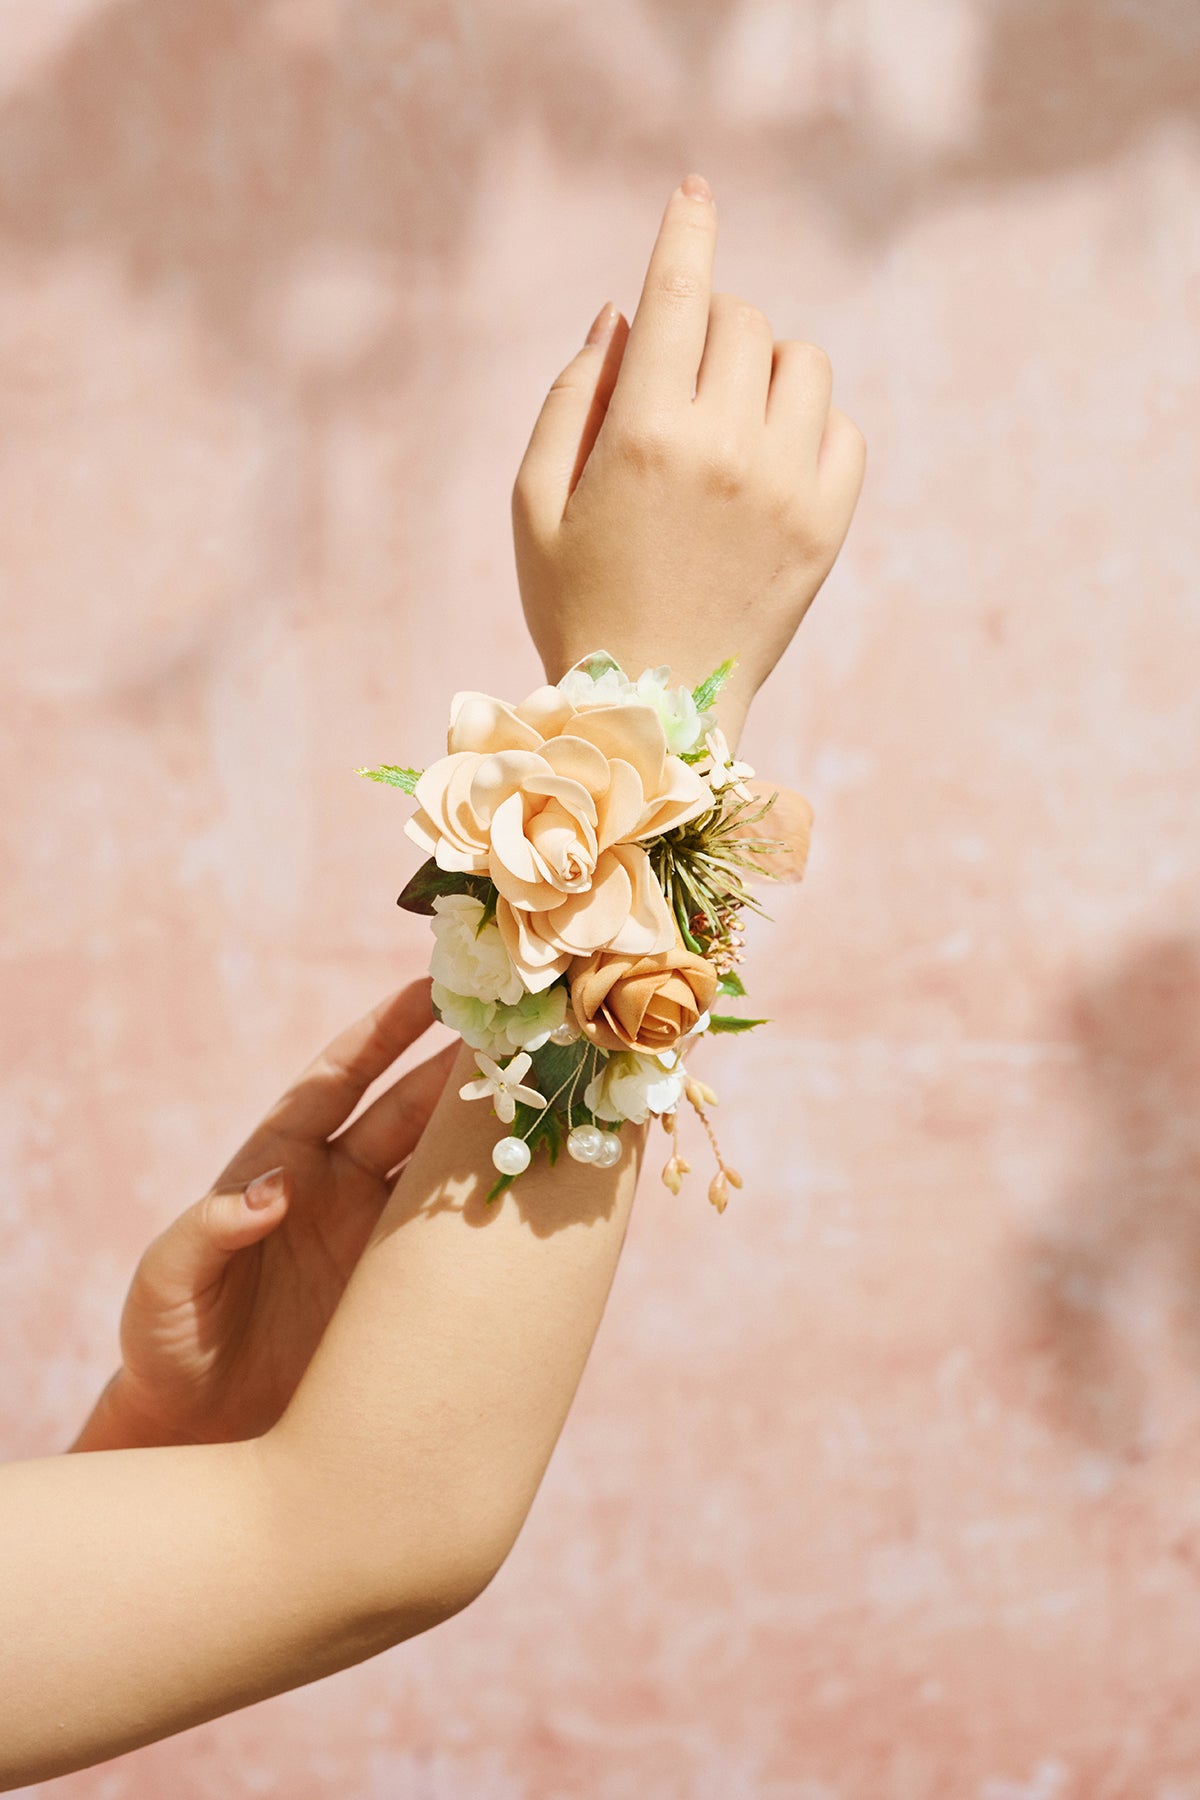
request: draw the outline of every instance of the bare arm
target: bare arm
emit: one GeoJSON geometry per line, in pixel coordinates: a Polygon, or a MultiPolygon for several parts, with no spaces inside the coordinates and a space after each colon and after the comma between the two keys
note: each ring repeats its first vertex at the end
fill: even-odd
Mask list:
{"type": "Polygon", "coordinates": [[[503,1560],[527,1512],[571,1402],[607,1298],[637,1179],[635,1148],[615,1170],[536,1164],[501,1205],[484,1206],[498,1126],[489,1106],[458,1099],[472,1062],[464,1053],[282,1421],[264,1436],[241,1443],[127,1450],[28,1462],[0,1470],[0,1774],[6,1787],[38,1781],[114,1755],[347,1666],[448,1618],[481,1591],[503,1560]]]}

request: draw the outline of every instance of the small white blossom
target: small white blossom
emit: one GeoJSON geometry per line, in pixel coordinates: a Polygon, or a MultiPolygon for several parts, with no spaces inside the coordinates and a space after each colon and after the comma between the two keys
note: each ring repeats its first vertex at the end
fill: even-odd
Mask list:
{"type": "Polygon", "coordinates": [[[485,909],[481,901],[467,894],[438,895],[433,901],[432,927],[436,938],[429,970],[437,982],[455,994],[485,1002],[500,1001],[507,1005],[518,1005],[526,991],[518,971],[514,968],[494,918],[481,926],[485,909]]]}
{"type": "Polygon", "coordinates": [[[517,1101],[536,1108],[544,1108],[548,1103],[536,1089],[522,1085],[522,1079],[532,1065],[532,1057],[526,1052],[522,1052],[503,1068],[485,1053],[476,1051],[476,1063],[482,1078],[465,1083],[459,1090],[460,1097],[467,1100],[493,1098],[495,1115],[506,1125],[514,1120],[517,1101]]]}
{"type": "Polygon", "coordinates": [[[726,788],[744,800],[751,801],[754,795],[743,785],[756,772],[749,764],[735,760],[721,729],[715,728],[706,732],[704,740],[708,754],[703,761],[693,765],[696,772],[706,779],[715,794],[726,788]]]}
{"type": "MultiPolygon", "coordinates": [[[[623,1120],[643,1124],[651,1112],[659,1114],[673,1110],[683,1095],[684,1075],[681,1066],[667,1067],[666,1056],[648,1056],[634,1051],[612,1054],[588,1084],[584,1096],[584,1106],[598,1118],[611,1122],[623,1120]]],[[[678,1063],[672,1051],[672,1061],[678,1063]]]]}

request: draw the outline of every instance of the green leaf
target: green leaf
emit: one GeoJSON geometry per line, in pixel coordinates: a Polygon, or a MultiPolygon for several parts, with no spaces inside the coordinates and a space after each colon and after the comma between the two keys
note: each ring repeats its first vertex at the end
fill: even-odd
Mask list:
{"type": "Polygon", "coordinates": [[[731,1015],[711,1015],[707,1031],[717,1033],[738,1033],[747,1031],[759,1025],[771,1022],[766,1019],[745,1018],[731,1015]]]}
{"type": "Polygon", "coordinates": [[[501,1174],[485,1197],[485,1204],[490,1204],[513,1183],[516,1177],[506,1174],[501,1174]]]}
{"type": "Polygon", "coordinates": [[[476,939],[480,936],[486,926],[494,920],[496,915],[499,895],[495,885],[489,881],[488,886],[488,892],[483,902],[483,909],[475,933],[476,939]]]}
{"type": "Polygon", "coordinates": [[[356,769],[355,773],[376,782],[397,787],[407,794],[412,795],[423,771],[415,769],[390,765],[383,765],[376,768],[361,767],[356,769]]]}
{"type": "Polygon", "coordinates": [[[439,896],[464,892],[480,899],[486,905],[488,882],[486,877],[441,869],[432,857],[419,868],[398,897],[397,905],[413,913],[432,915],[434,911],[433,900],[439,896]]]}
{"type": "Polygon", "coordinates": [[[723,995],[733,997],[745,997],[746,990],[739,976],[734,971],[728,971],[719,978],[717,992],[723,995]]]}
{"type": "Polygon", "coordinates": [[[692,697],[698,711],[703,712],[709,709],[732,673],[738,658],[733,657],[725,660],[693,690],[692,697]]]}
{"type": "Polygon", "coordinates": [[[676,892],[675,909],[676,921],[686,948],[696,954],[703,954],[702,947],[692,934],[678,894],[676,892]]]}

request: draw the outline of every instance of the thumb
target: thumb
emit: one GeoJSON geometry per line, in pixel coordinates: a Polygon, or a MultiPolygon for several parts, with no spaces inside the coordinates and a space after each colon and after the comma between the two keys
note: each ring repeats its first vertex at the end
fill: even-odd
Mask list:
{"type": "Polygon", "coordinates": [[[593,323],[585,343],[552,384],[534,426],[515,485],[535,524],[550,532],[558,526],[599,431],[617,375],[628,329],[614,304],[607,302],[593,323]]]}
{"type": "Polygon", "coordinates": [[[147,1248],[138,1274],[160,1304],[168,1305],[195,1298],[218,1279],[232,1257],[240,1250],[264,1239],[284,1218],[290,1198],[290,1182],[282,1166],[259,1176],[241,1189],[213,1190],[186,1210],[147,1248]]]}

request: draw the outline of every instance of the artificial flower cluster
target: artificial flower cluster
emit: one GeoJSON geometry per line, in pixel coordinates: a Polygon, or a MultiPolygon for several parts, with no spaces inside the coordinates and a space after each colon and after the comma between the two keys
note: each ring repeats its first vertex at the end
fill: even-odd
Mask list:
{"type": "MultiPolygon", "coordinates": [[[[677,1107],[686,1098],[701,1118],[718,1161],[708,1195],[720,1211],[740,1177],[720,1157],[705,1108],[717,1095],[685,1071],[687,1050],[703,1033],[744,1031],[765,1021],[717,1012],[718,997],[741,997],[742,912],[761,909],[745,884],[745,875],[779,873],[770,864],[792,846],[753,835],[777,795],[762,798],[746,785],[755,772],[732,756],[712,708],[734,665],[728,661],[693,690],[670,684],[670,668],[653,669],[632,680],[601,650],[515,706],[475,691],[453,696],[446,754],[423,771],[389,765],[357,772],[412,794],[418,807],[404,829],[428,855],[398,903],[432,918],[432,998],[439,1018],[475,1050],[479,1075],[460,1089],[464,1099],[491,1099],[496,1117],[512,1129],[495,1144],[492,1199],[526,1169],[543,1143],[552,1162],[563,1142],[575,1160],[610,1168],[622,1158],[621,1125],[659,1116],[674,1139],[662,1179],[676,1193],[688,1168],[675,1140],[677,1107]]],[[[812,812],[797,795],[801,810],[801,866],[812,812]]]]}

